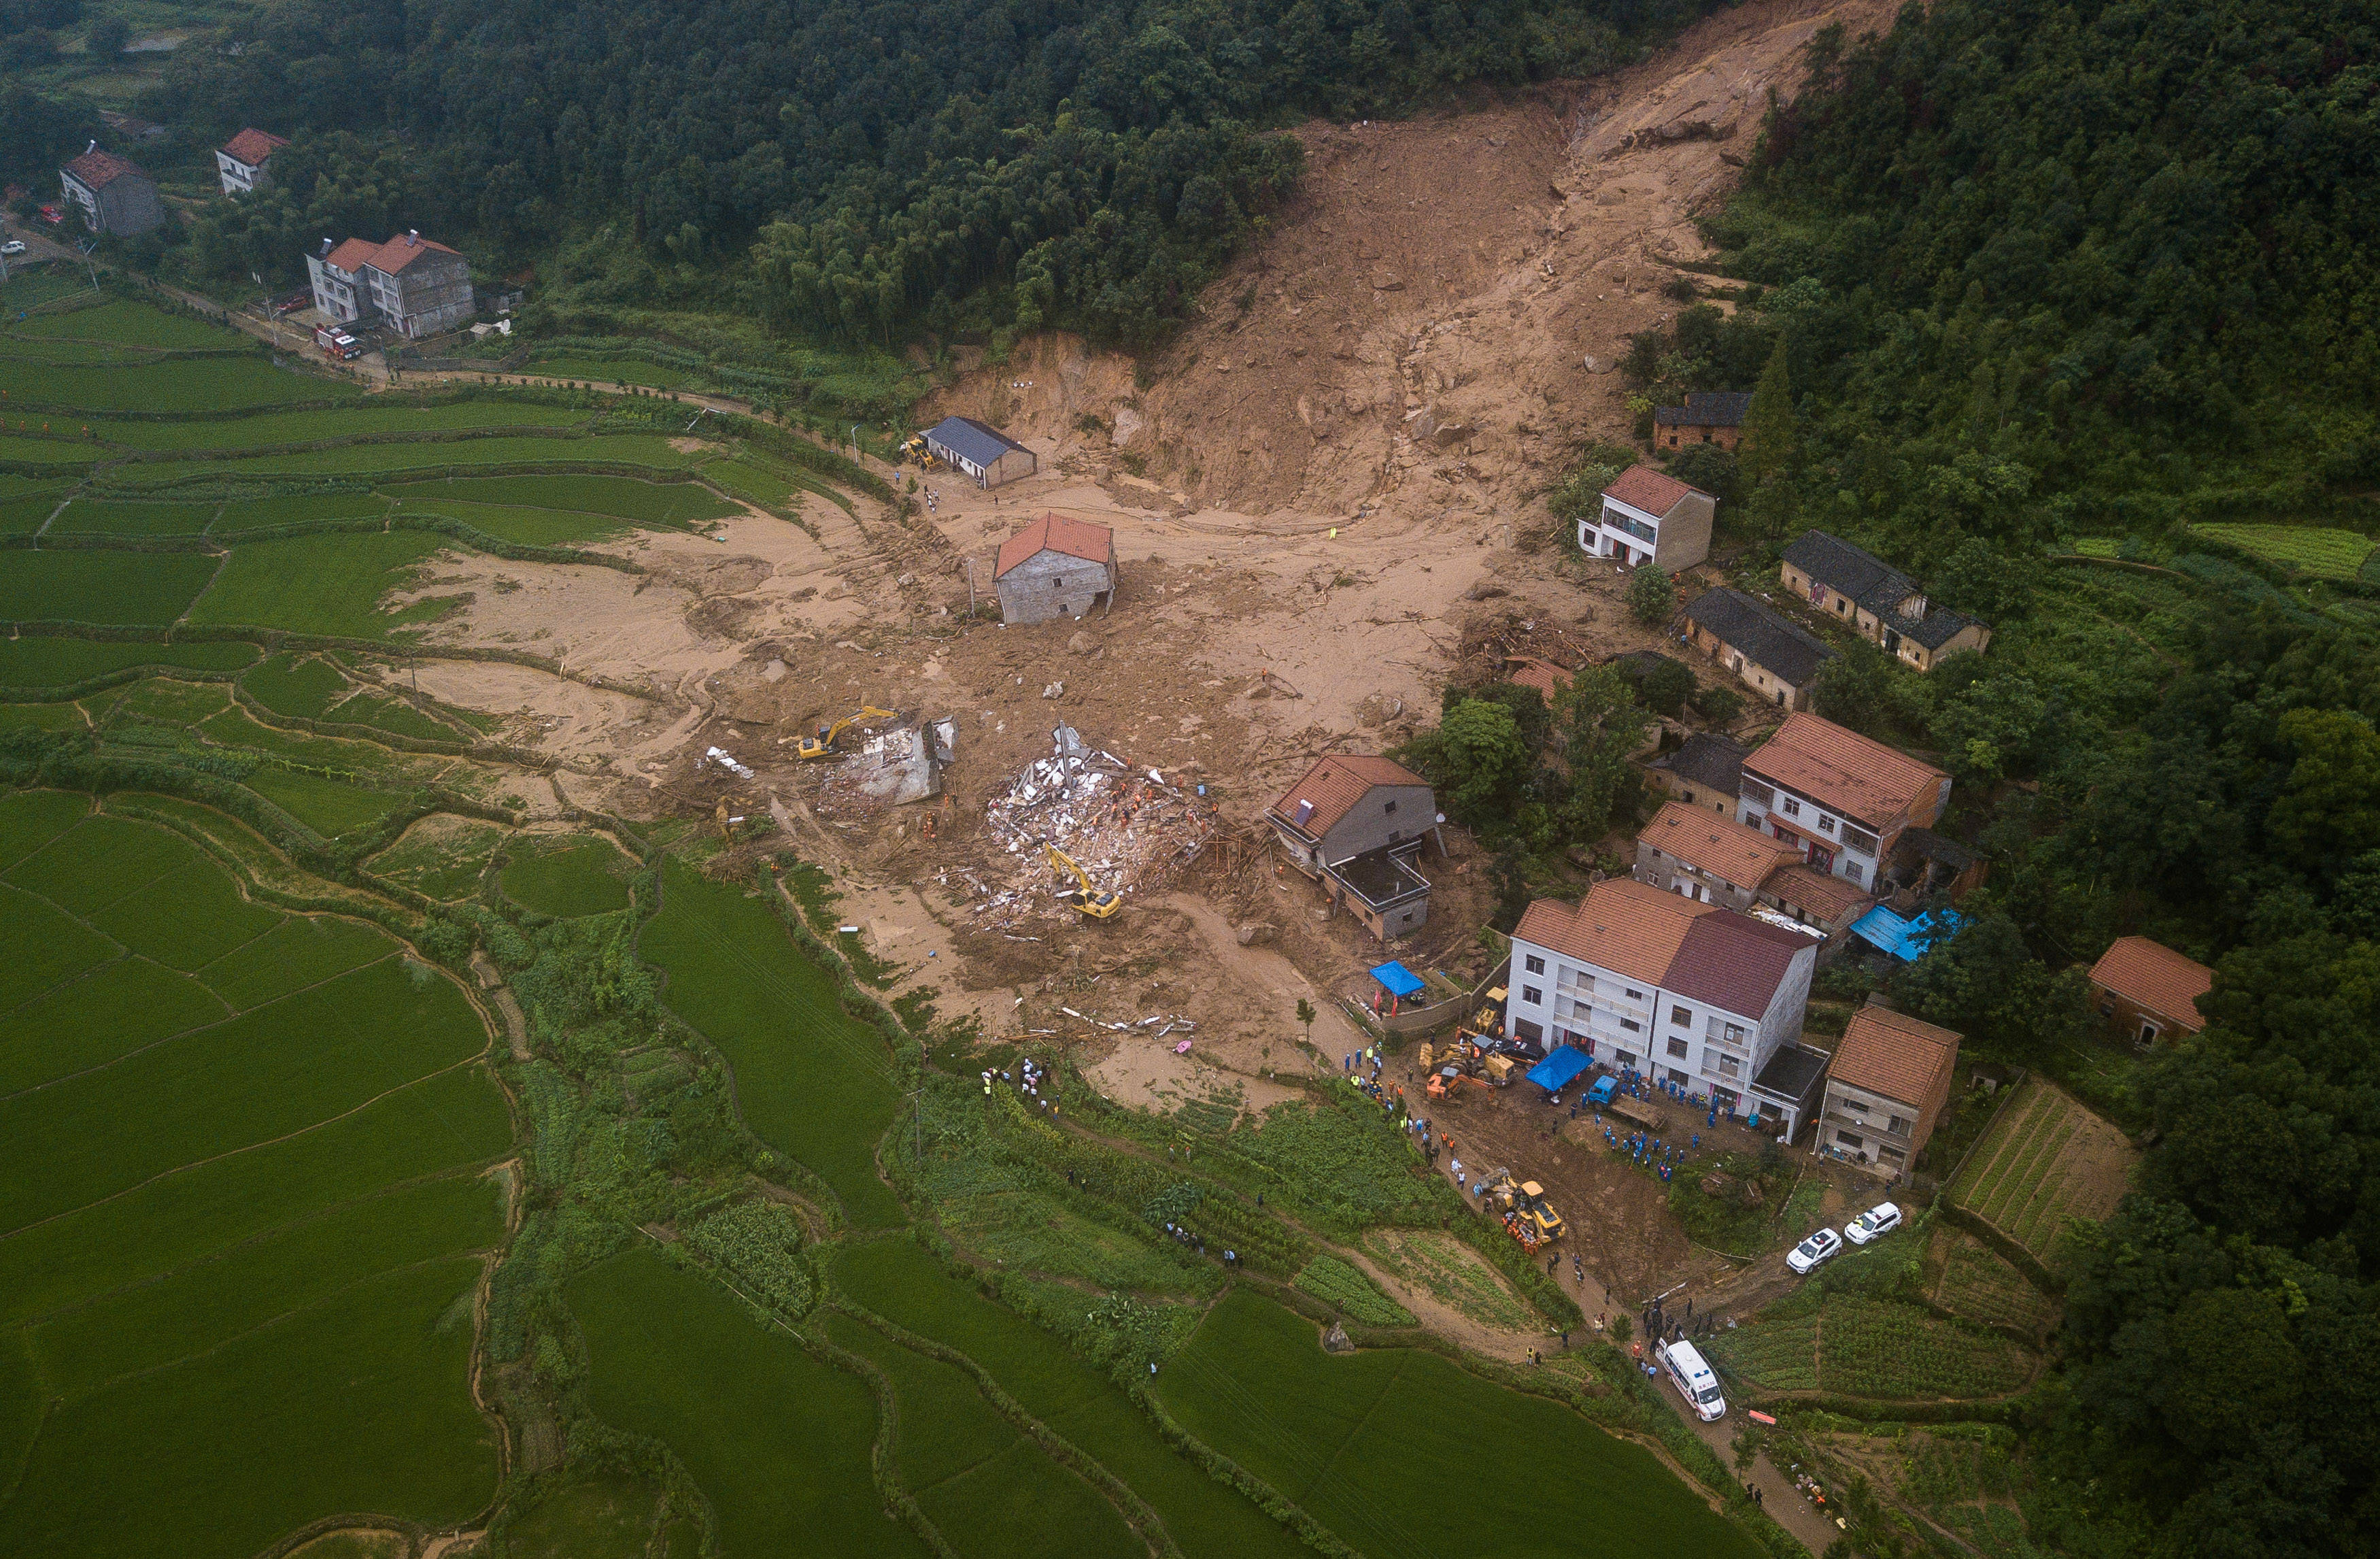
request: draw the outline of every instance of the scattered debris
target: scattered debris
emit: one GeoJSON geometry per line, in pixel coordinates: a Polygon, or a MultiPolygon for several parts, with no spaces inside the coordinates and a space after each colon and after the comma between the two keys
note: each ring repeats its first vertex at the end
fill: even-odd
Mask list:
{"type": "Polygon", "coordinates": [[[723,749],[716,746],[710,746],[707,749],[703,759],[698,762],[698,768],[715,762],[727,769],[738,777],[748,780],[757,777],[754,771],[737,761],[723,749]]]}

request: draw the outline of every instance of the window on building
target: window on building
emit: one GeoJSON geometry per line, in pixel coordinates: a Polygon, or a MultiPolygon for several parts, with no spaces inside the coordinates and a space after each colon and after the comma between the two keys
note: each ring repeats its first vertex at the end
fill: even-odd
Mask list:
{"type": "Polygon", "coordinates": [[[2106,997],[2100,1002],[2098,1009],[2100,1015],[2104,1017],[2113,1017],[2115,1011],[2115,1004],[2112,997],[2106,997]]]}
{"type": "Polygon", "coordinates": [[[1641,1032],[1641,1025],[1633,1019],[1621,1018],[1619,1025],[1625,1030],[1632,1032],[1641,1032]]]}
{"type": "Polygon", "coordinates": [[[1797,817],[1801,815],[1801,805],[1799,801],[1789,797],[1784,800],[1782,809],[1788,817],[1797,817]]]}
{"type": "Polygon", "coordinates": [[[1765,808],[1773,804],[1774,793],[1770,786],[1747,776],[1741,780],[1739,794],[1742,799],[1754,802],[1765,808]]]}
{"type": "Polygon", "coordinates": [[[1837,1142],[1841,1146],[1854,1150],[1863,1150],[1865,1146],[1864,1139],[1851,1132],[1839,1130],[1837,1134],[1837,1142]]]}
{"type": "Polygon", "coordinates": [[[1689,1009],[1683,1006],[1673,1005],[1670,1021],[1673,1026],[1691,1026],[1692,1015],[1689,1009]]]}
{"type": "Polygon", "coordinates": [[[1894,1115],[1888,1118],[1888,1130],[1890,1134],[1897,1136],[1908,1136],[1912,1123],[1904,1117],[1894,1115]]]}
{"type": "Polygon", "coordinates": [[[1832,834],[1836,831],[1836,822],[1832,817],[1821,815],[1819,822],[1819,827],[1822,833],[1832,834]]]}
{"type": "Polygon", "coordinates": [[[1533,986],[1524,986],[1522,992],[1522,1000],[1526,1005],[1542,1005],[1542,993],[1539,987],[1533,986]]]}
{"type": "Polygon", "coordinates": [[[2144,1021],[2142,1026],[2138,1041],[2143,1044],[2153,1043],[2157,1038],[2160,1031],[2155,1023],[2144,1021]]]}
{"type": "Polygon", "coordinates": [[[1393,799],[1389,799],[1384,806],[1384,812],[1389,813],[1394,813],[1397,810],[1397,802],[1393,799]]]}
{"type": "Polygon", "coordinates": [[[1846,822],[1842,830],[1841,838],[1846,846],[1864,854],[1874,855],[1877,852],[1878,841],[1876,834],[1846,822]]]}
{"type": "Polygon", "coordinates": [[[1722,1052],[1715,1054],[1718,1076],[1733,1079],[1741,1077],[1742,1064],[1739,1058],[1722,1052]]]}
{"type": "Polygon", "coordinates": [[[1686,1041],[1673,1037],[1667,1041],[1667,1054],[1673,1058],[1683,1059],[1689,1055],[1689,1047],[1686,1041]]]}
{"type": "Polygon", "coordinates": [[[1725,1041],[1731,1045],[1742,1045],[1746,1031],[1742,1025],[1730,1023],[1726,1026],[1724,1031],[1725,1041]]]}
{"type": "Polygon", "coordinates": [[[1860,863],[1846,859],[1843,863],[1843,873],[1847,880],[1856,883],[1863,882],[1864,869],[1860,863]]]}
{"type": "Polygon", "coordinates": [[[1524,965],[1525,972],[1532,974],[1541,974],[1545,972],[1545,960],[1540,956],[1532,955],[1524,956],[1524,965]]]}
{"type": "Polygon", "coordinates": [[[1632,1000],[1643,1000],[1643,993],[1633,989],[1626,989],[1626,996],[1632,1000]]]}

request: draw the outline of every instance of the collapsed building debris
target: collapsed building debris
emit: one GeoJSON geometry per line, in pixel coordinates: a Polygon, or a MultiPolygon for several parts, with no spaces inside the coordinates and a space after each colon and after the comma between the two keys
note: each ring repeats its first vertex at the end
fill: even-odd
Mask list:
{"type": "Polygon", "coordinates": [[[714,762],[723,767],[740,778],[749,780],[756,777],[754,771],[739,761],[722,749],[714,745],[708,748],[702,759],[698,761],[698,770],[714,762]]]}
{"type": "Polygon", "coordinates": [[[1052,756],[1034,761],[986,807],[990,838],[1015,862],[1012,882],[1002,884],[962,866],[937,874],[941,885],[976,901],[971,911],[993,928],[1010,927],[1025,917],[1059,907],[1050,878],[1045,847],[1053,846],[1073,859],[1103,888],[1126,895],[1156,889],[1198,853],[1216,830],[1214,806],[1196,795],[1196,787],[1170,783],[1160,769],[1142,769],[1110,752],[1088,747],[1075,729],[1062,724],[1052,733],[1052,756]]]}
{"type": "Polygon", "coordinates": [[[956,722],[948,718],[926,720],[911,716],[868,734],[856,750],[826,764],[813,810],[829,818],[871,817],[887,809],[941,795],[942,773],[955,757],[956,722]]]}

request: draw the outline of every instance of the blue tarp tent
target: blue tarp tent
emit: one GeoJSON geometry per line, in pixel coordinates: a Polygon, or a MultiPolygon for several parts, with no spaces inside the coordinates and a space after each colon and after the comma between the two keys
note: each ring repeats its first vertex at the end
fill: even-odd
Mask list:
{"type": "Polygon", "coordinates": [[[1915,961],[1938,938],[1954,934],[1966,923],[1964,918],[1946,909],[1938,925],[1930,912],[1907,920],[1879,904],[1857,920],[1851,928],[1852,934],[1902,961],[1915,961]]]}
{"type": "Polygon", "coordinates": [[[1569,1045],[1557,1048],[1526,1074],[1527,1079],[1550,1091],[1559,1090],[1588,1068],[1591,1063],[1585,1054],[1569,1045]]]}
{"type": "Polygon", "coordinates": [[[1424,981],[1405,968],[1400,962],[1390,961],[1373,968],[1369,972],[1371,977],[1393,996],[1402,998],[1416,994],[1425,989],[1424,981]]]}

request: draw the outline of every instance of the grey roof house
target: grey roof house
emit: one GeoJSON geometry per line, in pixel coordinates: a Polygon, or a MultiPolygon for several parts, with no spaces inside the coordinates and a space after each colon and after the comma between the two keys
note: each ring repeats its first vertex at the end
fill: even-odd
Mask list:
{"type": "Polygon", "coordinates": [[[1742,424],[1753,396],[1747,392],[1694,392],[1687,394],[1684,406],[1655,408],[1655,443],[1658,448],[1675,450],[1694,443],[1710,443],[1732,451],[1740,443],[1742,424]]]}
{"type": "Polygon", "coordinates": [[[1660,756],[1645,765],[1648,781],[1676,799],[1732,818],[1747,749],[1722,737],[1708,733],[1692,734],[1676,751],[1660,756]]]}
{"type": "Polygon", "coordinates": [[[1914,580],[1858,546],[1814,529],[1791,544],[1784,553],[1779,574],[1786,587],[1916,669],[1927,672],[1942,655],[1966,651],[1981,653],[1990,641],[1991,628],[1973,617],[1931,604],[1914,580]]]}
{"type": "Polygon", "coordinates": [[[1791,711],[1805,708],[1819,668],[1834,654],[1820,639],[1742,591],[1723,588],[1706,591],[1686,608],[1687,638],[1762,696],[1763,700],[1791,711]]]}
{"type": "Polygon", "coordinates": [[[1030,450],[988,424],[971,418],[952,415],[925,433],[928,449],[935,457],[959,469],[985,489],[1036,473],[1038,459],[1030,450]]]}

